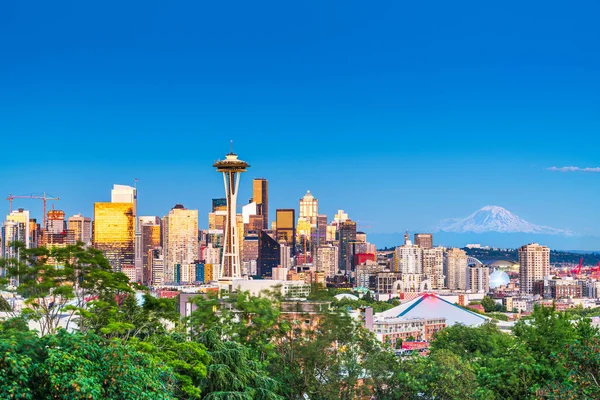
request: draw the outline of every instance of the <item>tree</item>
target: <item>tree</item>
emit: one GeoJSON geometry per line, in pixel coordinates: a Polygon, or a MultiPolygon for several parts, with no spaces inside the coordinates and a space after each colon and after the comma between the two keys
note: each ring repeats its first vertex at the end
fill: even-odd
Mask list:
{"type": "Polygon", "coordinates": [[[92,316],[87,309],[89,300],[99,299],[109,304],[114,304],[116,294],[130,292],[127,277],[123,274],[113,272],[100,251],[93,249],[84,249],[81,243],[76,245],[69,245],[64,248],[55,248],[49,249],[45,247],[26,249],[22,243],[16,242],[10,245],[18,248],[19,259],[5,262],[8,267],[8,275],[19,282],[17,289],[18,293],[24,296],[27,307],[22,311],[25,317],[38,323],[42,335],[56,332],[65,313],[70,314],[65,324],[68,326],[72,317],[77,314],[81,317],[78,321],[80,330],[85,331],[88,326],[86,317],[92,316]]]}
{"type": "Polygon", "coordinates": [[[234,341],[223,341],[218,335],[216,331],[211,329],[202,333],[199,337],[199,341],[207,348],[211,360],[207,368],[207,374],[201,385],[201,389],[204,399],[213,400],[221,399],[258,400],[275,400],[284,399],[278,394],[279,386],[277,381],[269,377],[262,364],[251,356],[250,348],[234,341]]]}
{"type": "Polygon", "coordinates": [[[483,307],[486,313],[490,312],[497,311],[496,308],[497,304],[496,303],[492,298],[488,296],[484,296],[481,302],[481,304],[483,307]]]}

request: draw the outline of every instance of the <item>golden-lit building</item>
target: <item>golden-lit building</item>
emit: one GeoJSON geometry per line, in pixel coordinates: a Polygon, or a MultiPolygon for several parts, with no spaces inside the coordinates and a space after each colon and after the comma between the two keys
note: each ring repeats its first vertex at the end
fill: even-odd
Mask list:
{"type": "Polygon", "coordinates": [[[276,238],[277,242],[285,241],[290,248],[293,256],[295,254],[296,240],[295,213],[295,209],[276,209],[276,238]]]}
{"type": "Polygon", "coordinates": [[[299,217],[297,221],[297,225],[296,230],[297,234],[296,236],[298,241],[300,241],[303,237],[310,241],[311,235],[312,226],[310,221],[307,219],[303,217],[299,217]]]}
{"type": "Polygon", "coordinates": [[[299,208],[299,217],[304,218],[308,220],[310,224],[315,225],[317,224],[318,210],[318,199],[313,196],[308,190],[307,193],[300,199],[299,208]]]}
{"type": "Polygon", "coordinates": [[[178,265],[182,268],[197,261],[198,257],[198,210],[191,210],[187,209],[178,203],[164,218],[163,231],[163,244],[165,264],[165,283],[177,282],[176,265],[178,265]]]}
{"type": "Polygon", "coordinates": [[[82,216],[81,214],[77,214],[68,218],[68,231],[70,240],[73,243],[81,242],[85,244],[89,244],[91,240],[91,218],[82,216]]]}
{"type": "Polygon", "coordinates": [[[134,203],[126,203],[98,202],[94,204],[94,218],[93,243],[95,248],[102,251],[112,267],[114,271],[121,271],[123,266],[127,266],[134,265],[134,248],[135,226],[134,203]]]}
{"type": "Polygon", "coordinates": [[[257,208],[257,215],[262,216],[262,220],[263,224],[262,229],[268,229],[268,181],[264,178],[255,178],[253,181],[253,194],[252,201],[256,202],[257,208]]]}

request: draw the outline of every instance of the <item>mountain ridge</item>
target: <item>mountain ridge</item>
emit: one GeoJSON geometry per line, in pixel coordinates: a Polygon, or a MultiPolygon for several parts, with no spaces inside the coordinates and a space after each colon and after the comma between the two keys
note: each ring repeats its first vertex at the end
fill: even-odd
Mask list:
{"type": "Polygon", "coordinates": [[[568,236],[574,236],[573,232],[541,225],[537,225],[524,220],[508,210],[500,206],[493,205],[489,205],[481,208],[468,216],[464,218],[443,219],[433,231],[437,232],[468,233],[521,233],[551,235],[568,236]]]}

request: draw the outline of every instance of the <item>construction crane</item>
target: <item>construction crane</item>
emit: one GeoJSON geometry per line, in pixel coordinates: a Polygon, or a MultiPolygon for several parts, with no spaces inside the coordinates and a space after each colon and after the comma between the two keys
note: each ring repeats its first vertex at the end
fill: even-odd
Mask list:
{"type": "Polygon", "coordinates": [[[576,274],[576,275],[581,273],[582,269],[583,262],[583,258],[581,258],[579,262],[579,264],[577,268],[573,269],[570,271],[572,274],[576,274]]]}
{"type": "Polygon", "coordinates": [[[59,199],[58,197],[54,197],[44,192],[42,196],[33,195],[15,196],[11,194],[6,199],[10,204],[9,208],[9,212],[13,212],[13,199],[39,199],[43,201],[43,212],[42,223],[44,231],[47,225],[47,200],[54,201],[58,201],[59,199]]]}

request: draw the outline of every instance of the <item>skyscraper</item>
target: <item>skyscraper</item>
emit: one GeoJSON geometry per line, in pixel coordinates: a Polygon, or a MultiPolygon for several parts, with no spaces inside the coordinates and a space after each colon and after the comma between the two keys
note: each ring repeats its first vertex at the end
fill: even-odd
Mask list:
{"type": "Polygon", "coordinates": [[[134,227],[134,257],[133,264],[135,268],[136,281],[140,281],[142,277],[142,260],[141,237],[137,215],[137,188],[125,185],[114,185],[111,194],[111,203],[130,203],[133,205],[134,227]]]}
{"type": "Polygon", "coordinates": [[[94,218],[93,241],[94,247],[102,251],[112,267],[114,271],[120,272],[123,266],[135,266],[134,261],[135,219],[134,206],[132,202],[96,202],[94,205],[94,218]]]}
{"type": "Polygon", "coordinates": [[[317,248],[316,265],[316,270],[319,272],[323,272],[327,278],[331,278],[337,274],[339,266],[338,259],[338,255],[339,253],[337,248],[331,245],[327,245],[322,245],[317,248]]]}
{"type": "Polygon", "coordinates": [[[309,221],[311,225],[317,225],[318,209],[318,199],[313,196],[308,190],[302,199],[300,199],[299,218],[305,218],[309,221]]]}
{"type": "Polygon", "coordinates": [[[141,243],[142,251],[142,262],[143,268],[142,279],[142,283],[149,284],[153,281],[150,260],[150,255],[154,256],[153,250],[157,250],[161,254],[161,246],[162,239],[160,218],[156,216],[141,216],[139,219],[139,224],[142,237],[141,243]]]}
{"type": "Polygon", "coordinates": [[[427,279],[423,273],[423,256],[422,249],[411,242],[408,234],[406,234],[404,244],[396,248],[394,253],[395,269],[399,273],[404,286],[402,291],[409,292],[416,292],[421,290],[421,284],[427,279]]]}
{"type": "Polygon", "coordinates": [[[481,265],[477,266],[472,266],[467,268],[467,289],[468,289],[474,292],[480,292],[487,293],[490,287],[489,282],[489,268],[486,266],[481,265]]]}
{"type": "Polygon", "coordinates": [[[198,253],[198,210],[188,210],[182,205],[176,204],[164,218],[164,229],[163,233],[165,282],[178,282],[177,277],[183,275],[175,273],[179,265],[179,271],[187,271],[188,265],[197,263],[198,253]]]}
{"type": "Polygon", "coordinates": [[[252,201],[257,204],[257,215],[263,216],[263,229],[268,229],[268,214],[269,210],[268,205],[268,181],[264,178],[255,178],[253,181],[253,196],[252,201]]]}
{"type": "Polygon", "coordinates": [[[541,281],[549,274],[550,266],[550,249],[537,243],[532,243],[521,247],[518,251],[519,260],[520,284],[520,292],[523,294],[529,294],[533,293],[533,288],[534,282],[541,281]]]}
{"type": "Polygon", "coordinates": [[[295,255],[296,241],[295,209],[276,209],[276,239],[278,243],[284,241],[290,248],[292,257],[295,255]]]}
{"type": "MultiPolygon", "coordinates": [[[[8,215],[2,225],[1,238],[1,252],[0,257],[7,259],[18,259],[18,250],[13,247],[15,242],[20,242],[24,243],[26,248],[30,248],[31,244],[30,231],[30,224],[29,211],[19,208],[18,210],[14,210],[8,215]]],[[[4,277],[6,273],[5,269],[0,271],[0,276],[4,277]]]]}
{"type": "Polygon", "coordinates": [[[72,236],[73,242],[81,242],[85,244],[89,244],[91,240],[91,218],[82,216],[81,214],[76,214],[68,218],[68,230],[72,236]]]}
{"type": "Polygon", "coordinates": [[[351,271],[351,263],[353,255],[349,244],[356,241],[356,222],[347,219],[338,224],[339,255],[338,261],[339,263],[339,270],[344,271],[349,275],[351,271]]]}
{"type": "Polygon", "coordinates": [[[327,227],[328,225],[327,220],[327,216],[324,214],[319,214],[317,217],[317,221],[315,246],[317,247],[326,244],[327,240],[326,241],[327,235],[327,227]]]}
{"type": "MultiPolygon", "coordinates": [[[[225,190],[227,202],[227,211],[223,241],[223,250],[221,267],[222,269],[222,279],[229,280],[241,277],[241,258],[240,235],[243,232],[238,232],[237,215],[236,210],[240,173],[245,172],[250,165],[244,161],[239,160],[235,153],[231,152],[226,155],[225,160],[220,160],[213,164],[217,171],[223,174],[225,190]]],[[[262,199],[262,205],[265,199],[262,199]]]]}
{"type": "Polygon", "coordinates": [[[467,290],[467,274],[468,262],[466,253],[462,249],[456,248],[451,248],[446,252],[445,263],[447,287],[453,290],[467,290]]]}
{"type": "Polygon", "coordinates": [[[422,249],[423,259],[423,273],[430,282],[432,289],[442,289],[444,286],[444,277],[443,273],[444,261],[444,253],[443,248],[439,247],[427,248],[422,249]]]}
{"type": "Polygon", "coordinates": [[[280,247],[278,242],[265,230],[261,230],[259,234],[257,269],[257,275],[264,278],[267,277],[272,277],[272,269],[278,267],[280,260],[280,247]]]}
{"type": "Polygon", "coordinates": [[[424,233],[415,233],[414,236],[414,244],[422,248],[423,249],[428,249],[433,247],[433,236],[432,234],[424,233]]]}

